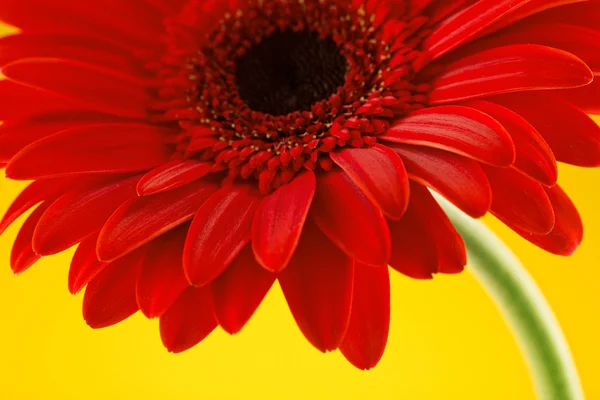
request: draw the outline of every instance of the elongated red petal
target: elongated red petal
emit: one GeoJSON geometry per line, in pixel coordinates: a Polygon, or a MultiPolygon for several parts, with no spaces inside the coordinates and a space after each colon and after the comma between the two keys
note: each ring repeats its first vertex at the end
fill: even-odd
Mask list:
{"type": "Polygon", "coordinates": [[[494,27],[498,29],[503,21],[508,19],[515,20],[544,7],[551,7],[554,3],[559,4],[573,2],[580,0],[532,0],[480,0],[460,12],[449,18],[430,34],[425,43],[425,48],[432,58],[437,58],[466,42],[473,39],[494,27]]]}
{"type": "Polygon", "coordinates": [[[141,265],[137,281],[136,290],[137,302],[142,312],[149,318],[159,317],[170,307],[189,286],[183,270],[182,257],[185,240],[187,234],[188,226],[184,225],[159,237],[148,245],[148,250],[141,265]]]}
{"type": "Polygon", "coordinates": [[[452,223],[427,189],[417,184],[411,186],[414,193],[414,201],[418,208],[417,212],[420,216],[420,220],[424,227],[430,231],[434,239],[436,245],[438,256],[438,272],[446,274],[453,274],[462,272],[467,264],[467,257],[465,244],[462,238],[452,223]]]}
{"type": "Polygon", "coordinates": [[[149,4],[150,4],[163,12],[163,14],[174,14],[181,10],[183,6],[189,0],[144,0],[149,4]]]}
{"type": "Polygon", "coordinates": [[[32,240],[35,227],[44,212],[51,204],[51,202],[45,202],[38,206],[26,220],[20,230],[14,242],[11,253],[10,260],[11,268],[15,274],[19,274],[25,271],[35,264],[41,257],[33,251],[32,240]]]}
{"type": "Polygon", "coordinates": [[[260,201],[260,195],[248,186],[233,186],[220,189],[202,205],[196,214],[188,233],[183,256],[184,271],[189,281],[196,286],[202,286],[209,283],[222,273],[251,239],[253,218],[260,201]]]}
{"type": "Polygon", "coordinates": [[[573,105],[588,114],[600,114],[600,78],[596,78],[590,85],[580,88],[553,91],[552,94],[557,96],[573,105]]]}
{"type": "Polygon", "coordinates": [[[492,189],[492,201],[491,212],[510,227],[537,234],[548,234],[552,229],[555,222],[555,217],[551,203],[543,187],[532,179],[511,168],[504,168],[484,167],[492,189]]]}
{"type": "Polygon", "coordinates": [[[588,28],[561,23],[532,23],[525,21],[497,34],[474,43],[458,51],[461,55],[469,55],[488,48],[505,46],[517,44],[537,44],[566,51],[583,60],[591,69],[595,73],[600,72],[600,33],[588,28]]]}
{"type": "Polygon", "coordinates": [[[166,191],[177,188],[202,178],[210,172],[213,165],[207,162],[200,162],[193,160],[175,160],[160,166],[147,173],[140,181],[137,187],[137,193],[141,196],[145,196],[166,191]]]}
{"type": "Polygon", "coordinates": [[[565,14],[571,14],[574,7],[578,7],[576,3],[582,3],[581,5],[588,3],[593,3],[596,1],[580,0],[528,0],[524,6],[517,9],[512,12],[508,13],[501,19],[487,29],[485,33],[489,33],[511,25],[518,21],[531,16],[535,18],[535,14],[539,14],[547,10],[555,9],[561,13],[561,23],[565,20],[565,14]],[[569,5],[566,9],[560,6],[564,6],[569,5]]]}
{"type": "Polygon", "coordinates": [[[390,291],[389,272],[388,268],[373,268],[355,262],[354,269],[354,282],[351,313],[349,326],[340,349],[345,358],[358,368],[366,371],[376,366],[383,355],[387,343],[390,321],[390,291]]]}
{"type": "Polygon", "coordinates": [[[18,119],[10,119],[4,122],[0,127],[0,159],[7,162],[25,147],[39,140],[52,135],[61,131],[84,125],[96,125],[104,123],[117,123],[126,121],[117,117],[94,112],[70,110],[70,111],[60,111],[38,114],[26,118],[18,119]]]}
{"type": "Polygon", "coordinates": [[[41,255],[48,255],[55,254],[67,249],[82,240],[91,233],[99,231],[114,211],[126,201],[135,196],[135,186],[140,176],[132,178],[113,180],[96,184],[68,192],[53,203],[44,214],[37,225],[33,239],[34,250],[41,255]]]}
{"type": "Polygon", "coordinates": [[[567,8],[559,7],[548,9],[530,17],[527,21],[527,23],[562,23],[586,27],[594,30],[598,30],[598,21],[600,18],[600,4],[596,1],[579,0],[576,4],[572,4],[567,8]]]}
{"type": "Polygon", "coordinates": [[[431,6],[424,10],[426,15],[430,18],[428,22],[433,26],[451,17],[467,7],[478,1],[479,0],[455,0],[451,2],[435,0],[430,0],[431,6]]]}
{"type": "Polygon", "coordinates": [[[401,158],[392,150],[382,145],[377,145],[365,149],[353,148],[345,149],[339,152],[330,153],[332,160],[345,171],[348,175],[379,208],[389,217],[393,219],[400,219],[408,207],[409,192],[408,177],[401,158]]]}
{"type": "Polygon", "coordinates": [[[128,49],[122,47],[117,43],[101,39],[94,35],[59,33],[51,31],[42,32],[38,31],[34,32],[25,31],[21,33],[0,39],[0,66],[22,59],[34,57],[48,57],[79,61],[105,68],[110,70],[119,71],[132,76],[143,76],[145,72],[140,63],[132,57],[128,49]]]}
{"type": "Polygon", "coordinates": [[[26,187],[12,203],[0,223],[0,235],[18,218],[35,205],[45,200],[51,202],[58,198],[65,192],[75,187],[82,182],[81,180],[62,178],[57,178],[53,179],[47,179],[37,180],[26,187]]]}
{"type": "Polygon", "coordinates": [[[502,125],[491,117],[477,110],[462,106],[443,106],[439,107],[426,108],[400,120],[379,138],[390,142],[432,147],[463,155],[476,160],[493,165],[504,166],[511,165],[515,158],[515,150],[511,138],[502,125]]]}
{"type": "Polygon", "coordinates": [[[420,15],[425,8],[435,1],[436,0],[409,0],[407,1],[408,5],[408,8],[410,12],[410,15],[413,16],[420,15]]]}
{"type": "Polygon", "coordinates": [[[581,110],[556,96],[548,93],[535,93],[531,92],[493,97],[494,101],[514,111],[526,119],[542,136],[549,145],[558,161],[585,167],[595,167],[600,165],[600,127],[588,116],[581,110]]]}
{"type": "Polygon", "coordinates": [[[143,2],[123,2],[119,0],[106,0],[101,3],[90,4],[72,0],[54,0],[50,3],[44,0],[31,0],[26,3],[16,0],[3,0],[0,19],[10,24],[29,31],[37,31],[44,30],[57,31],[66,30],[78,33],[93,33],[101,35],[121,43],[125,43],[133,48],[141,46],[147,48],[151,48],[156,45],[156,37],[161,34],[160,16],[143,2]],[[36,10],[35,14],[30,12],[36,10]]]}
{"type": "Polygon", "coordinates": [[[133,199],[127,202],[116,211],[103,227],[98,242],[98,254],[100,259],[104,261],[112,261],[126,254],[168,231],[190,220],[207,198],[216,191],[217,187],[216,183],[199,181],[171,191],[151,196],[133,199]]]}
{"type": "Polygon", "coordinates": [[[573,88],[584,86],[593,81],[593,73],[583,61],[571,54],[560,50],[538,45],[529,45],[525,44],[500,47],[483,51],[450,64],[444,73],[433,82],[434,88],[429,97],[431,104],[441,104],[484,97],[489,95],[523,91],[550,89],[573,88]]]}
{"type": "Polygon", "coordinates": [[[352,260],[342,252],[313,224],[307,224],[297,250],[287,268],[283,270],[279,278],[280,283],[290,309],[300,329],[312,345],[324,352],[337,349],[341,344],[349,324],[353,289],[354,271],[352,260]]]}
{"type": "Polygon", "coordinates": [[[575,206],[564,191],[556,184],[554,187],[545,189],[552,204],[556,218],[556,222],[552,231],[546,235],[537,235],[521,230],[516,230],[521,236],[545,250],[558,255],[568,256],[573,254],[583,239],[583,224],[580,216],[575,206]]]}
{"type": "Polygon", "coordinates": [[[389,223],[392,240],[392,250],[389,265],[397,271],[409,277],[416,279],[432,279],[434,274],[438,274],[438,256],[437,251],[432,251],[436,246],[433,235],[422,225],[420,216],[410,205],[405,215],[400,221],[390,221],[389,223]]]}
{"type": "Polygon", "coordinates": [[[396,145],[392,147],[403,159],[410,178],[434,189],[468,214],[475,218],[481,217],[488,212],[491,202],[491,190],[485,174],[478,163],[467,158],[444,151],[430,148],[420,148],[415,146],[396,145]]]}
{"type": "Polygon", "coordinates": [[[180,353],[193,347],[206,338],[217,326],[217,322],[214,315],[212,299],[210,288],[209,286],[201,288],[188,288],[179,298],[160,318],[160,332],[164,346],[171,352],[176,353],[180,353]]]}
{"type": "Polygon", "coordinates": [[[425,41],[425,49],[431,54],[432,58],[437,58],[475,37],[495,22],[503,17],[509,10],[522,6],[528,0],[482,0],[456,14],[442,23],[425,41]]]}
{"type": "Polygon", "coordinates": [[[83,304],[83,316],[88,325],[95,329],[107,327],[121,322],[138,311],[135,289],[139,266],[144,255],[143,251],[139,250],[109,264],[90,281],[85,292],[83,304]]]}
{"type": "Polygon", "coordinates": [[[430,279],[436,272],[449,274],[462,272],[466,263],[466,249],[462,239],[444,212],[427,189],[420,184],[413,181],[411,185],[411,201],[406,214],[402,220],[390,222],[393,248],[389,264],[395,269],[408,276],[419,279],[430,279]]]}
{"type": "Polygon", "coordinates": [[[53,135],[27,146],[11,160],[6,170],[7,176],[12,179],[23,180],[80,174],[121,173],[147,170],[163,163],[167,162],[172,152],[165,143],[165,136],[170,131],[149,125],[125,124],[106,124],[76,128],[53,135]]]}
{"type": "Polygon", "coordinates": [[[55,94],[95,110],[124,117],[137,118],[143,118],[147,116],[146,109],[152,100],[151,96],[142,84],[126,75],[81,62],[71,60],[67,61],[54,58],[30,58],[16,61],[7,65],[2,68],[2,74],[11,80],[27,86],[41,89],[55,94]]]}
{"type": "Polygon", "coordinates": [[[316,179],[313,171],[307,171],[297,176],[289,183],[284,185],[268,196],[263,199],[255,214],[252,231],[252,247],[257,260],[267,271],[278,272],[286,267],[296,248],[316,190],[316,179]]]}
{"type": "Polygon", "coordinates": [[[549,186],[556,184],[558,173],[556,160],[549,146],[531,124],[522,117],[509,109],[488,101],[473,101],[467,104],[470,107],[475,108],[491,116],[503,125],[511,137],[516,149],[516,159],[514,167],[539,182],[549,186]]]}
{"type": "Polygon", "coordinates": [[[370,201],[366,196],[352,181],[345,172],[335,169],[324,174],[318,176],[316,193],[311,210],[317,224],[330,239],[349,256],[355,258],[368,265],[381,266],[387,265],[390,253],[390,240],[389,231],[386,220],[381,210],[370,201]]]}
{"type": "Polygon", "coordinates": [[[98,237],[98,231],[83,240],[77,248],[71,262],[68,279],[68,286],[69,290],[72,294],[76,294],[82,290],[94,277],[108,265],[107,263],[99,261],[96,252],[96,248],[98,237]]]}
{"type": "Polygon", "coordinates": [[[276,275],[267,271],[256,262],[251,246],[247,246],[236,258],[224,273],[219,276],[211,285],[214,304],[215,314],[220,326],[231,335],[240,331],[252,316],[276,280],[276,275]]]}
{"type": "Polygon", "coordinates": [[[5,99],[10,99],[10,101],[3,101],[0,111],[0,121],[12,120],[26,118],[38,113],[44,113],[62,111],[70,111],[82,109],[81,105],[74,101],[63,98],[48,92],[16,83],[7,79],[2,79],[0,82],[0,98],[5,99]]]}

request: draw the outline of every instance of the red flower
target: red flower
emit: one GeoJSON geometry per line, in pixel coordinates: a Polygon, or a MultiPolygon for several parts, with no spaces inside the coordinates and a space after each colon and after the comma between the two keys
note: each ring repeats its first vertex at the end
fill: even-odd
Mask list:
{"type": "Polygon", "coordinates": [[[338,349],[358,368],[374,367],[384,351],[389,326],[389,266],[413,278],[431,278],[434,273],[460,273],[466,261],[463,242],[426,187],[434,189],[474,218],[490,212],[527,239],[550,252],[569,255],[582,240],[582,226],[576,209],[558,185],[556,161],[587,167],[600,165],[600,129],[584,112],[600,112],[600,86],[593,78],[600,70],[600,4],[596,1],[560,0],[96,0],[2,0],[0,18],[23,31],[0,40],[1,94],[0,161],[10,179],[33,181],[15,201],[0,225],[2,231],[25,211],[37,205],[17,236],[10,261],[16,274],[25,271],[41,256],[57,253],[79,243],[70,269],[69,288],[74,294],[86,286],[83,314],[94,329],[117,323],[139,310],[149,317],[159,317],[164,344],[173,352],[185,351],[206,337],[218,324],[231,334],[243,328],[275,280],[279,281],[295,319],[308,340],[321,351],[338,349]]]}

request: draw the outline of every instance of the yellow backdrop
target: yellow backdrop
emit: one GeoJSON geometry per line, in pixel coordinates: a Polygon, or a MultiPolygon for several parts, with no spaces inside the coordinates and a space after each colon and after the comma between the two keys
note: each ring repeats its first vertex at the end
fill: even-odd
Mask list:
{"type": "MultiPolygon", "coordinates": [[[[115,327],[93,332],[81,319],[81,296],[73,297],[67,291],[67,272],[71,252],[43,260],[31,270],[18,277],[12,276],[8,263],[10,247],[18,229],[17,223],[0,240],[0,400],[59,399],[160,399],[175,398],[220,399],[364,399],[371,398],[465,400],[533,399],[533,391],[527,371],[511,335],[496,309],[473,277],[466,273],[458,276],[440,277],[431,282],[419,282],[394,274],[392,285],[392,325],[388,348],[380,365],[372,371],[362,372],[351,367],[339,353],[321,354],[306,342],[296,327],[278,287],[274,289],[244,331],[233,338],[218,329],[202,344],[181,355],[168,354],[160,342],[157,321],[149,321],[138,315],[115,327]]],[[[600,288],[600,189],[600,171],[562,167],[560,181],[576,202],[586,223],[586,239],[576,255],[567,259],[549,255],[529,244],[491,218],[486,221],[521,258],[544,292],[558,317],[570,343],[589,399],[600,399],[598,372],[600,325],[597,320],[600,288]]],[[[24,185],[0,178],[0,213],[24,185]]]]}

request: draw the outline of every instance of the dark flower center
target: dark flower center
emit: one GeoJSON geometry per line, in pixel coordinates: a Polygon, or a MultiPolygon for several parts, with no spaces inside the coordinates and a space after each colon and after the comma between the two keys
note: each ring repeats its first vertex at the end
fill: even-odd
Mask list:
{"type": "Polygon", "coordinates": [[[236,80],[240,96],[251,109],[275,116],[285,115],[295,111],[309,111],[312,105],[333,95],[344,83],[348,65],[347,61],[340,51],[337,44],[330,38],[321,38],[314,32],[295,32],[289,31],[277,31],[248,50],[236,63],[236,80]]]}

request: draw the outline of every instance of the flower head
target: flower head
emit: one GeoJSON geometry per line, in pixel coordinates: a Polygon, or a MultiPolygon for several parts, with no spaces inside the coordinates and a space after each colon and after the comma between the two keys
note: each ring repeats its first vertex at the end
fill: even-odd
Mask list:
{"type": "Polygon", "coordinates": [[[551,252],[570,255],[582,240],[582,227],[576,209],[557,184],[557,161],[588,167],[600,165],[600,128],[584,113],[600,110],[599,87],[593,77],[600,72],[600,32],[592,15],[600,16],[599,2],[583,0],[351,0],[100,0],[91,3],[69,0],[3,0],[0,19],[21,29],[20,33],[0,40],[0,64],[6,80],[0,81],[0,95],[4,100],[0,113],[0,164],[12,180],[34,180],[12,204],[0,225],[1,231],[34,206],[15,242],[10,264],[20,274],[39,259],[78,244],[69,273],[69,288],[74,294],[85,287],[84,318],[94,329],[112,325],[140,310],[148,317],[159,317],[163,342],[170,351],[179,352],[194,346],[219,325],[232,334],[242,329],[277,279],[293,314],[306,338],[321,351],[339,349],[358,368],[371,368],[378,363],[387,342],[389,319],[389,266],[410,277],[427,280],[437,273],[459,273],[467,262],[463,241],[429,192],[432,188],[473,218],[492,213],[526,239],[551,252]]]}

